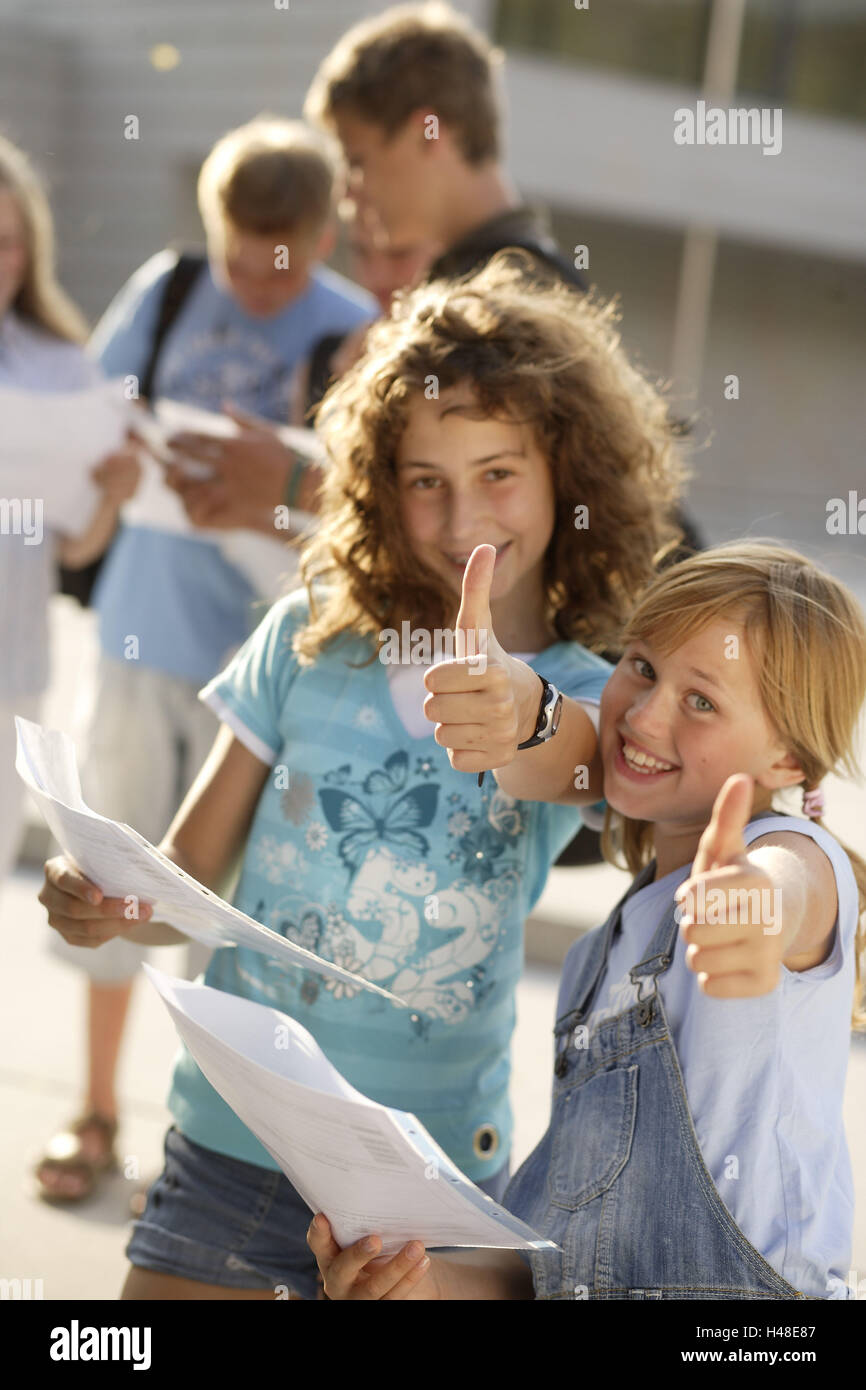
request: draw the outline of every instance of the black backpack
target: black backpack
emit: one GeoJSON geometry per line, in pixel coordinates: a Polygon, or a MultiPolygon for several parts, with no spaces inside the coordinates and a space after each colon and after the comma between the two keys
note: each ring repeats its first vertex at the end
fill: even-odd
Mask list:
{"type": "MultiPolygon", "coordinates": [[[[139,384],[139,395],[146,400],[150,398],[158,359],[167,334],[178,315],[188,295],[206,263],[205,255],[190,253],[180,253],[164,287],[148,360],[139,384]]],[[[95,583],[111,547],[112,541],[100,557],[80,569],[69,569],[63,565],[59,565],[59,591],[75,599],[83,606],[89,606],[95,583]]]]}

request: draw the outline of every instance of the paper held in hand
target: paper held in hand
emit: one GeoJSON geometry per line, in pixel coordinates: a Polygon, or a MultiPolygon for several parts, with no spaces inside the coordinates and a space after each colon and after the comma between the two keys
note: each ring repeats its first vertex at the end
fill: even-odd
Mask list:
{"type": "MultiPolygon", "coordinates": [[[[174,462],[193,479],[213,476],[213,467],[196,459],[181,457],[169,447],[169,440],[181,432],[203,434],[218,440],[238,436],[241,427],[230,417],[169,399],[157,399],[152,411],[135,411],[134,431],[145,443],[150,454],[142,457],[142,474],[135,496],[123,506],[123,518],[128,525],[174,534],[220,549],[226,560],[244,575],[259,595],[271,602],[294,585],[298,570],[297,552],[286,547],[286,531],[276,530],[273,535],[247,528],[209,529],[192,525],[179,495],[166,485],[163,463],[174,462]]],[[[261,426],[272,431],[282,444],[304,458],[321,462],[325,448],[312,429],[276,425],[263,420],[261,426]]],[[[296,508],[291,515],[292,530],[304,536],[311,534],[317,518],[296,508]]]]}
{"type": "Polygon", "coordinates": [[[307,969],[355,988],[369,990],[405,1008],[404,1001],[369,981],[298,946],[236,909],[175,865],[132,828],[100,816],[87,807],[82,797],[73,741],[63,732],[44,729],[39,725],[16,716],[17,746],[16,767],[58,843],[82,871],[108,896],[129,899],[131,920],[140,902],[154,904],[153,920],[165,922],[209,947],[245,946],[285,964],[307,969]]]}
{"type": "Polygon", "coordinates": [[[460,1246],[523,1249],[557,1249],[486,1195],[456,1168],[413,1114],[378,1104],[353,1088],[328,1060],[310,1033],[294,1020],[274,1008],[195,983],[172,978],[146,964],[144,969],[165,1003],[179,1033],[208,1081],[259,1139],[314,1213],[324,1211],[341,1246],[373,1233],[382,1237],[384,1255],[393,1254],[411,1239],[421,1240],[427,1247],[460,1246]]]}
{"type": "Polygon", "coordinates": [[[42,504],[45,528],[73,536],[83,532],[100,502],[100,493],[89,474],[102,458],[123,446],[133,411],[119,381],[110,381],[80,391],[59,393],[27,391],[9,387],[0,387],[0,494],[7,498],[37,498],[42,504]]]}

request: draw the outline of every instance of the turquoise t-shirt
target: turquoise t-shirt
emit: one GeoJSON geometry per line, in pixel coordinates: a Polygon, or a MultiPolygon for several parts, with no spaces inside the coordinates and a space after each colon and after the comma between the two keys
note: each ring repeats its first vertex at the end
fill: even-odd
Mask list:
{"type": "MultiPolygon", "coordinates": [[[[234,900],[241,910],[290,939],[381,984],[407,1001],[409,1008],[239,947],[218,949],[204,978],[208,985],[277,1007],[303,1024],[349,1083],[379,1102],[415,1112],[454,1161],[475,1181],[493,1175],[507,1159],[513,1134],[508,1094],[516,986],[523,966],[523,925],[544,886],[550,866],[581,825],[578,807],[514,800],[498,789],[491,774],[479,789],[476,776],[455,771],[432,735],[414,739],[404,728],[390,697],[387,669],[380,661],[352,667],[371,653],[369,644],[354,636],[338,640],[311,665],[301,666],[292,652],[292,636],[309,619],[306,593],[299,591],[277,602],[225,671],[207,685],[200,695],[256,756],[272,767],[255,812],[234,900]]],[[[196,1143],[271,1170],[278,1166],[207,1081],[184,1046],[176,1061],[168,1104],[179,1129],[196,1143]]],[[[567,694],[590,703],[599,699],[611,667],[575,642],[556,642],[531,664],[567,694]]]]}

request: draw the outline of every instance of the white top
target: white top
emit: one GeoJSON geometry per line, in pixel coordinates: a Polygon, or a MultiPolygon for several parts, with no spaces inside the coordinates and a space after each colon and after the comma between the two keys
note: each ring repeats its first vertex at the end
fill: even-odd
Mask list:
{"type": "MultiPolygon", "coordinates": [[[[46,531],[40,544],[28,544],[24,534],[10,534],[8,528],[0,530],[0,700],[41,693],[48,681],[48,644],[47,603],[57,586],[55,535],[46,531]]],[[[101,380],[101,374],[79,345],[59,340],[10,311],[0,319],[0,385],[44,393],[83,390],[101,380]]],[[[0,497],[7,497],[0,477],[0,497]]],[[[5,526],[0,513],[0,528],[5,526]]]]}
{"type": "MultiPolygon", "coordinates": [[[[850,1044],[850,1017],[855,979],[854,946],[858,914],[857,886],[848,856],[827,832],[806,819],[780,816],[753,821],[744,832],[746,843],[770,833],[792,831],[811,836],[829,858],[835,872],[839,905],[833,948],[828,960],[808,971],[792,972],[783,966],[780,983],[770,995],[725,1001],[703,995],[685,961],[686,942],[678,935],[672,965],[659,981],[702,1154],[721,1198],[747,1238],[782,1277],[807,1294],[825,1299],[852,1297],[848,1287],[854,1208],[853,1182],[843,1123],[843,1097],[850,1044]]],[[[678,887],[689,875],[688,865],[644,887],[625,904],[618,934],[588,1027],[635,1004],[638,993],[627,972],[640,961],[678,887]]],[[[566,957],[557,1016],[567,1009],[574,978],[566,957]]]]}

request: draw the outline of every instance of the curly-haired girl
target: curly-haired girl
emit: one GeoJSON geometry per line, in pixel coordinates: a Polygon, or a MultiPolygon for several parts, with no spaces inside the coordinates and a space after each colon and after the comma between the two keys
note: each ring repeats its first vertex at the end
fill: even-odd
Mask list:
{"type": "MultiPolygon", "coordinates": [[[[558,693],[571,697],[562,712],[577,751],[595,745],[594,715],[610,667],[595,652],[618,631],[670,530],[666,519],[681,476],[662,399],[624,359],[609,310],[557,290],[528,288],[514,267],[496,261],[470,279],[416,290],[371,332],[365,355],[324,401],[320,425],[330,453],[319,534],[302,559],[306,587],[277,603],[229,666],[202,694],[224,723],[212,753],[163,842],[163,850],[204,884],[216,884],[240,850],[244,851],[236,904],[271,927],[391,989],[410,1004],[405,1010],[238,949],[216,951],[205,982],[283,1008],[303,1023],[350,1082],[383,1102],[413,1109],[465,1172],[497,1197],[506,1187],[512,1124],[508,1101],[509,1059],[524,921],[542,890],[549,866],[580,823],[578,807],[524,803],[453,768],[423,712],[425,666],[449,649],[466,559],[479,541],[498,547],[490,602],[500,642],[526,659],[545,681],[541,735],[554,726],[558,693]]],[[[273,1160],[214,1091],[185,1050],[176,1063],[169,1104],[176,1121],[166,1139],[166,1164],[130,1241],[126,1298],[271,1297],[277,1284],[303,1299],[316,1297],[316,1266],[304,1240],[310,1213],[273,1160]]],[[[52,924],[68,938],[90,945],[124,930],[121,901],[86,905],[87,884],[67,861],[51,861],[43,894],[52,924]]],[[[134,928],[136,940],[174,941],[175,931],[150,923],[134,928]]]]}

